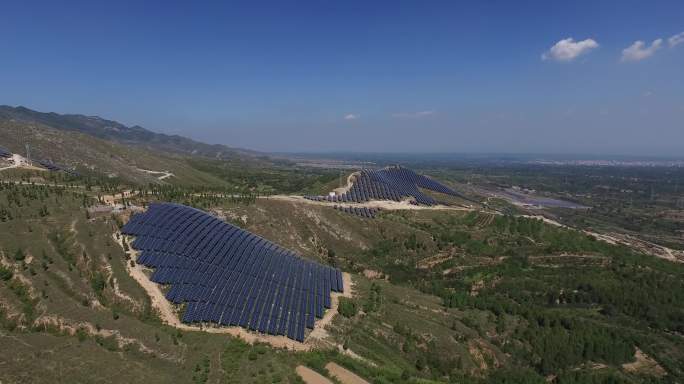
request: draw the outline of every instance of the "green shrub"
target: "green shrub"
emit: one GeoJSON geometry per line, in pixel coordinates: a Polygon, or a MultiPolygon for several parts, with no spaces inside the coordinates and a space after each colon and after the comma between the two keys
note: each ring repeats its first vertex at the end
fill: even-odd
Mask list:
{"type": "Polygon", "coordinates": [[[9,281],[13,276],[13,272],[8,268],[4,266],[0,265],[0,280],[5,281],[9,281]]]}
{"type": "Polygon", "coordinates": [[[347,318],[353,317],[357,314],[358,310],[357,306],[356,301],[344,297],[340,297],[338,309],[338,313],[347,318]]]}
{"type": "Polygon", "coordinates": [[[26,256],[26,255],[22,249],[20,248],[15,252],[14,259],[17,261],[21,261],[25,260],[26,256]]]}

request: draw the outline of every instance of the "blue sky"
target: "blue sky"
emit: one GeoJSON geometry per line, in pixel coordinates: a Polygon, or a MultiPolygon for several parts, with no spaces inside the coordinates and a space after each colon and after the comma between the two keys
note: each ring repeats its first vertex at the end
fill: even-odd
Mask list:
{"type": "Polygon", "coordinates": [[[10,2],[3,4],[0,22],[0,104],[23,105],[37,110],[96,115],[162,132],[182,134],[200,140],[269,151],[504,152],[681,155],[684,151],[684,34],[684,1],[546,1],[427,1],[197,2],[10,2]]]}

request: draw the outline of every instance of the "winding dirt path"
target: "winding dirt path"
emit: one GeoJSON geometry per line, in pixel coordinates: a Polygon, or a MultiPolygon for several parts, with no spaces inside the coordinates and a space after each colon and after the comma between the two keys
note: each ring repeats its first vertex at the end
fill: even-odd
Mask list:
{"type": "Polygon", "coordinates": [[[156,176],[158,180],[163,180],[170,177],[174,177],[175,176],[172,172],[166,171],[155,171],[138,168],[136,169],[139,170],[139,171],[156,176]],[[157,175],[161,175],[162,176],[157,176],[157,175]]]}
{"type": "Polygon", "coordinates": [[[360,175],[360,171],[358,171],[350,174],[347,178],[347,184],[344,186],[334,189],[334,191],[338,196],[347,192],[352,188],[353,184],[354,178],[360,175]]]}
{"type": "Polygon", "coordinates": [[[626,363],[621,366],[625,371],[633,373],[639,373],[653,376],[658,377],[664,377],[667,373],[663,367],[659,365],[657,361],[656,361],[638,348],[637,347],[634,355],[635,361],[630,363],[626,363]]]}
{"type": "Polygon", "coordinates": [[[680,263],[684,263],[684,251],[673,249],[631,236],[626,234],[612,233],[605,234],[571,227],[540,215],[521,215],[521,217],[539,219],[548,224],[559,227],[578,231],[582,232],[599,240],[614,245],[621,244],[653,256],[673,262],[680,263]]]}
{"type": "Polygon", "coordinates": [[[336,205],[343,205],[353,207],[379,208],[385,210],[437,210],[460,211],[473,211],[477,209],[473,208],[439,205],[430,206],[416,205],[410,204],[408,200],[398,202],[392,201],[379,200],[360,203],[346,203],[308,200],[301,196],[278,195],[260,197],[260,198],[291,202],[296,203],[302,203],[312,205],[325,206],[332,207],[336,205]]]}
{"type": "Polygon", "coordinates": [[[344,289],[344,293],[331,292],[331,308],[325,312],[324,317],[316,322],[315,326],[305,341],[310,341],[316,340],[325,341],[329,335],[325,328],[331,323],[334,317],[338,313],[339,301],[340,296],[350,298],[353,296],[353,282],[349,273],[344,272],[343,275],[344,289]]]}

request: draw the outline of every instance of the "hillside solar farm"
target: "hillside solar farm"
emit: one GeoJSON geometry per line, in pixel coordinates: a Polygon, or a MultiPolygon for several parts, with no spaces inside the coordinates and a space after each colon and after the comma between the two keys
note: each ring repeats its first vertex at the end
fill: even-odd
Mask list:
{"type": "Polygon", "coordinates": [[[306,328],[313,329],[317,318],[321,318],[331,303],[330,293],[344,291],[342,275],[340,270],[309,261],[263,238],[224,222],[200,210],[176,204],[153,204],[145,213],[136,215],[124,226],[122,233],[137,237],[130,245],[140,252],[137,262],[155,270],[150,279],[154,282],[171,286],[165,297],[175,304],[188,303],[182,321],[189,324],[208,322],[223,326],[236,326],[272,335],[283,335],[300,342],[304,341],[306,328]]]}
{"type": "Polygon", "coordinates": [[[57,172],[64,172],[71,175],[76,176],[80,175],[75,171],[74,170],[59,164],[57,164],[49,160],[37,160],[36,162],[42,167],[48,170],[48,171],[57,172]]]}
{"type": "Polygon", "coordinates": [[[684,167],[547,166],[516,161],[380,156],[268,158],[231,152],[229,148],[147,133],[95,117],[46,114],[0,107],[0,383],[124,383],[439,384],[586,384],[682,383],[684,379],[684,201],[684,167]]]}
{"type": "Polygon", "coordinates": [[[28,159],[18,156],[19,161],[12,152],[4,147],[0,147],[0,159],[6,159],[12,162],[20,162],[15,164],[11,167],[15,167],[30,166],[28,167],[36,166],[48,171],[55,172],[63,172],[70,175],[74,176],[78,176],[79,174],[71,168],[58,164],[57,164],[51,160],[45,159],[40,159],[32,161],[28,159]]]}
{"type": "Polygon", "coordinates": [[[684,70],[684,0],[576,2],[522,1],[370,1],[256,2],[252,1],[140,2],[9,1],[2,4],[0,70],[0,384],[684,384],[684,70]]]}
{"type": "Polygon", "coordinates": [[[418,174],[412,170],[401,166],[391,166],[376,170],[365,169],[359,172],[349,190],[339,195],[317,196],[306,196],[307,199],[317,201],[361,203],[376,200],[384,200],[401,201],[408,198],[414,204],[418,205],[433,206],[440,203],[433,198],[424,193],[419,189],[424,189],[456,197],[463,197],[459,193],[444,185],[426,176],[418,174]]]}

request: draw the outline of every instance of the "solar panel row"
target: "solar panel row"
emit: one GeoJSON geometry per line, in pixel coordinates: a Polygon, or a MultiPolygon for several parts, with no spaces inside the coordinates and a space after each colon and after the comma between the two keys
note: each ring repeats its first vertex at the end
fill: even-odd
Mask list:
{"type": "Polygon", "coordinates": [[[37,163],[43,167],[50,171],[56,171],[54,172],[61,171],[74,175],[78,175],[78,173],[63,166],[54,163],[48,160],[37,160],[37,163]]]}
{"type": "MultiPolygon", "coordinates": [[[[78,175],[77,173],[71,170],[47,160],[37,160],[36,162],[43,167],[51,171],[63,171],[74,175],[78,175]]],[[[10,158],[14,155],[10,151],[0,146],[0,158],[10,158]]]]}
{"type": "Polygon", "coordinates": [[[330,291],[343,292],[342,274],[339,270],[303,259],[292,252],[249,232],[222,221],[202,211],[181,204],[154,204],[144,213],[133,216],[121,231],[125,234],[137,237],[130,245],[139,252],[138,263],[156,269],[150,279],[161,284],[170,284],[166,298],[176,304],[189,303],[181,321],[187,323],[204,322],[243,327],[251,330],[274,335],[285,335],[293,340],[304,341],[305,328],[314,328],[315,318],[322,318],[325,308],[330,308],[331,302],[330,291]]]}
{"type": "Polygon", "coordinates": [[[8,158],[12,157],[12,153],[8,150],[2,147],[0,147],[0,158],[8,158]]]}
{"type": "Polygon", "coordinates": [[[421,192],[419,188],[425,189],[454,196],[460,196],[457,192],[430,178],[416,173],[409,169],[398,166],[396,167],[388,167],[377,170],[362,170],[353,183],[349,191],[341,195],[327,196],[304,196],[308,199],[318,201],[341,202],[366,202],[372,200],[387,200],[400,201],[407,197],[413,197],[416,203],[430,206],[438,203],[433,198],[421,192]]]}
{"type": "Polygon", "coordinates": [[[349,206],[342,206],[334,205],[334,209],[347,213],[351,214],[365,218],[375,218],[378,213],[380,212],[380,208],[355,207],[349,206]]]}

